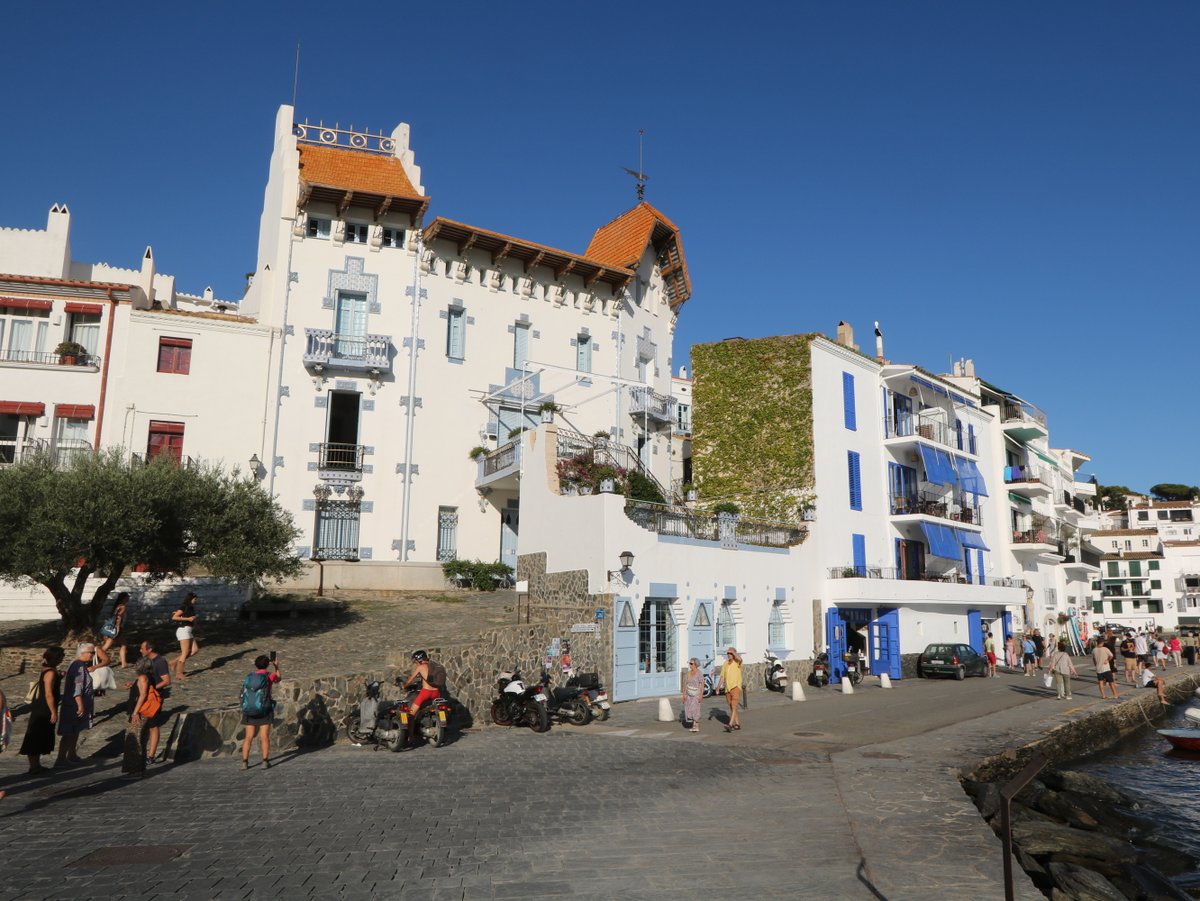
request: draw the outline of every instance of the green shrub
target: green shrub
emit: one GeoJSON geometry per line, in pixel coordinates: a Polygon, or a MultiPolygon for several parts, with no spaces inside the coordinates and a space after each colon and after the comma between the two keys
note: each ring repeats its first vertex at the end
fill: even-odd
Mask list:
{"type": "Polygon", "coordinates": [[[630,470],[628,474],[628,497],[633,500],[665,504],[665,499],[655,483],[637,470],[630,470]]]}
{"type": "Polygon", "coordinates": [[[740,509],[736,504],[726,501],[715,505],[710,509],[714,513],[727,513],[737,515],[740,513],[740,509]]]}
{"type": "Polygon", "coordinates": [[[513,575],[512,567],[499,561],[490,562],[461,560],[456,558],[442,563],[444,577],[449,581],[463,583],[476,590],[492,590],[513,575]]]}

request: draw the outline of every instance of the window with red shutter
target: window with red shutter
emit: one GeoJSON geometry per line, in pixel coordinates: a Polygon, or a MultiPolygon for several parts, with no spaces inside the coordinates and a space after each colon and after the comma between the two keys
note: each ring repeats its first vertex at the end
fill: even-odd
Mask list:
{"type": "Polygon", "coordinates": [[[160,336],[157,372],[189,375],[192,340],[160,336]]]}

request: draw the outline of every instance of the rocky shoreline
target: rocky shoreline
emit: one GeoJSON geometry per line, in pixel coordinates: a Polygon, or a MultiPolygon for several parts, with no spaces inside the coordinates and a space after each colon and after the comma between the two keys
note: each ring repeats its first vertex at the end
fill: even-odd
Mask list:
{"type": "MultiPolygon", "coordinates": [[[[1162,898],[1189,901],[1194,897],[1172,883],[1173,878],[1198,872],[1200,861],[1153,839],[1155,824],[1137,802],[1096,777],[1068,770],[1048,768],[1014,797],[1011,807],[1012,836],[1015,858],[1039,889],[1056,901],[1155,901],[1162,898]]],[[[994,830],[1001,834],[1000,791],[998,783],[964,780],[964,786],[994,830]]]]}
{"type": "MultiPolygon", "coordinates": [[[[1096,710],[1093,714],[1058,727],[1035,743],[991,757],[960,781],[992,829],[1001,835],[1001,787],[1037,754],[1050,764],[1012,799],[1011,816],[1014,856],[1037,888],[1054,901],[1189,901],[1200,896],[1200,886],[1184,889],[1173,881],[1182,876],[1193,877],[1200,869],[1200,860],[1155,839],[1155,822],[1141,804],[1099,778],[1068,769],[1070,763],[1110,747],[1135,728],[1153,725],[1151,718],[1162,714],[1156,698],[1149,694],[1096,710]]],[[[1190,676],[1170,684],[1167,693],[1173,704],[1191,699],[1198,677],[1190,676]]]]}

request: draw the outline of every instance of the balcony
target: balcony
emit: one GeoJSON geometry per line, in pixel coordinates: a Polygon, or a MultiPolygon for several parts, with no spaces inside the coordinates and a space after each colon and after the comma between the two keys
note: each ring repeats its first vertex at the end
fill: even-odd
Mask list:
{"type": "Polygon", "coordinates": [[[1038,438],[1048,437],[1048,429],[1045,413],[1034,405],[1010,400],[1001,405],[1001,417],[1002,427],[1007,434],[1020,441],[1025,442],[1038,438]]]}
{"type": "Polygon", "coordinates": [[[630,415],[637,417],[645,417],[659,425],[674,424],[676,417],[676,400],[669,396],[659,394],[648,387],[636,386],[630,388],[630,415]]]}
{"type": "Polygon", "coordinates": [[[151,460],[160,459],[166,459],[188,469],[195,468],[200,465],[200,461],[187,455],[176,456],[168,450],[166,450],[152,456],[140,454],[131,454],[131,461],[136,464],[141,465],[147,465],[151,460]]]}
{"type": "Polygon", "coordinates": [[[807,528],[783,524],[751,521],[726,515],[710,513],[687,508],[641,501],[627,501],[624,514],[632,521],[641,527],[659,535],[716,542],[732,547],[739,545],[784,548],[801,544],[807,538],[807,528]]]}
{"type": "Polygon", "coordinates": [[[361,481],[363,470],[364,445],[329,442],[317,444],[318,460],[318,474],[320,478],[341,481],[361,481]]]}
{"type": "Polygon", "coordinates": [[[1012,551],[1016,554],[1058,555],[1059,549],[1056,538],[1042,529],[1035,528],[1014,532],[1012,538],[1012,551]]]}
{"type": "Polygon", "coordinates": [[[884,444],[891,446],[901,446],[921,441],[938,445],[960,453],[975,455],[977,449],[974,445],[974,436],[966,431],[960,433],[958,429],[950,427],[940,419],[922,419],[916,416],[890,423],[885,422],[885,426],[888,430],[884,444]]]}
{"type": "Polygon", "coordinates": [[[1087,551],[1073,551],[1065,554],[1062,564],[1066,570],[1073,572],[1080,577],[1093,576],[1100,573],[1100,559],[1098,555],[1087,551]]]}
{"type": "Polygon", "coordinates": [[[375,377],[391,370],[390,356],[391,337],[387,335],[352,336],[339,334],[331,330],[306,328],[306,346],[303,358],[304,365],[318,372],[327,369],[368,372],[375,377]]]}
{"type": "Polygon", "coordinates": [[[12,465],[46,452],[48,443],[39,439],[27,439],[5,438],[0,440],[0,468],[12,465]]]}
{"type": "Polygon", "coordinates": [[[965,524],[981,524],[981,518],[979,506],[967,505],[956,502],[948,495],[939,495],[926,492],[916,495],[891,495],[889,501],[891,516],[925,516],[948,520],[965,524]]]}
{"type": "Polygon", "coordinates": [[[1047,497],[1053,493],[1052,473],[1044,466],[1029,464],[1005,467],[1004,472],[1004,478],[1006,486],[1010,491],[1028,498],[1047,497]]]}
{"type": "Polygon", "coordinates": [[[1004,606],[1024,605],[1026,597],[1025,583],[1019,579],[993,579],[984,584],[966,581],[965,572],[923,572],[919,576],[903,578],[894,567],[834,567],[827,571],[826,596],[834,603],[856,602],[885,605],[908,604],[960,605],[967,600],[974,604],[1004,606]]]}
{"type": "Polygon", "coordinates": [[[32,351],[17,349],[0,349],[0,364],[10,364],[34,367],[48,367],[89,372],[98,372],[102,360],[98,355],[86,354],[74,357],[66,357],[53,352],[32,351]]]}
{"type": "Polygon", "coordinates": [[[515,490],[519,488],[521,461],[521,442],[517,440],[504,445],[479,458],[477,477],[475,483],[477,489],[485,488],[507,490],[515,490]]]}

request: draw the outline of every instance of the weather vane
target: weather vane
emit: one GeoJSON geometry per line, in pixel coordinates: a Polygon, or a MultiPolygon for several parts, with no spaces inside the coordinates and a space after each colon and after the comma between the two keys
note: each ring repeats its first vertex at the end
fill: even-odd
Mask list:
{"type": "Polygon", "coordinates": [[[645,185],[648,177],[644,171],[643,164],[643,147],[644,129],[639,129],[639,165],[636,171],[626,167],[622,167],[626,173],[633,177],[637,180],[636,193],[639,202],[644,201],[645,185]]]}

